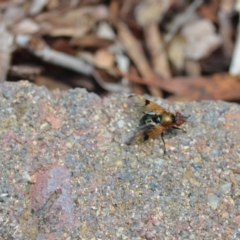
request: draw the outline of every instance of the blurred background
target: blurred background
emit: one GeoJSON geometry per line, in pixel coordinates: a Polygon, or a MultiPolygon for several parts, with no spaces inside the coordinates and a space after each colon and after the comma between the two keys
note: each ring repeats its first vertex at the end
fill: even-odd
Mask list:
{"type": "Polygon", "coordinates": [[[207,99],[218,99],[240,103],[240,45],[239,20],[240,0],[226,0],[107,0],[0,0],[0,81],[17,81],[25,79],[52,90],[57,88],[63,90],[78,87],[84,88],[101,96],[113,93],[125,93],[148,94],[168,99],[172,101],[187,101],[207,99]]]}

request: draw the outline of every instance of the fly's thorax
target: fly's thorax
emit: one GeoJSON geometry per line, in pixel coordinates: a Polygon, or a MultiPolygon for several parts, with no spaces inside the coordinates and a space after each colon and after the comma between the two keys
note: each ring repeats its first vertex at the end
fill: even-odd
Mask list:
{"type": "Polygon", "coordinates": [[[170,127],[174,125],[175,123],[175,119],[173,114],[169,113],[166,113],[162,114],[162,125],[166,127],[170,127]]]}
{"type": "Polygon", "coordinates": [[[145,113],[145,115],[140,119],[139,126],[151,124],[158,124],[162,123],[162,115],[153,113],[145,113]]]}

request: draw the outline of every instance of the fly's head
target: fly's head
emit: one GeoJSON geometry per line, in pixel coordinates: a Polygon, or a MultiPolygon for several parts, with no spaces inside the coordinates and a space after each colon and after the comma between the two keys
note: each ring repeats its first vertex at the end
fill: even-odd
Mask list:
{"type": "Polygon", "coordinates": [[[191,116],[189,115],[190,116],[185,116],[180,113],[181,112],[176,112],[175,117],[175,125],[177,126],[181,126],[184,122],[185,124],[186,120],[191,116]]]}

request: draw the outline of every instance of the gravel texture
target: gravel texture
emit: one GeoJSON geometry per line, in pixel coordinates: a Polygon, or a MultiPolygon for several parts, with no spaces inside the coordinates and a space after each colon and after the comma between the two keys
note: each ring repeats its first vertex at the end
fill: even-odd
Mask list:
{"type": "Polygon", "coordinates": [[[5,83],[0,86],[0,145],[0,239],[84,239],[88,240],[127,239],[170,239],[240,239],[240,105],[216,101],[209,101],[185,103],[171,103],[158,99],[154,100],[172,112],[179,110],[186,115],[191,115],[187,123],[182,126],[188,133],[172,129],[165,134],[167,154],[163,155],[163,145],[160,137],[137,146],[127,146],[124,142],[129,132],[137,126],[141,114],[124,95],[113,95],[103,99],[82,89],[77,89],[64,92],[56,91],[50,92],[44,88],[23,81],[16,83],[5,83]]]}

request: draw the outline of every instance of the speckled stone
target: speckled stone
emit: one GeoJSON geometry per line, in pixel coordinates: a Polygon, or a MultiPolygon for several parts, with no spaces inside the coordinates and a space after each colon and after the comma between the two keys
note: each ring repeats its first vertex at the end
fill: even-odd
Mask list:
{"type": "Polygon", "coordinates": [[[167,153],[163,155],[163,144],[160,137],[137,146],[128,146],[123,141],[136,127],[142,114],[124,95],[113,95],[103,99],[82,89],[76,89],[63,92],[58,91],[50,92],[43,87],[37,87],[25,81],[15,83],[5,83],[0,85],[0,145],[0,239],[114,239],[240,239],[240,195],[238,187],[240,183],[240,107],[236,104],[219,101],[208,101],[184,103],[171,103],[158,99],[154,99],[166,109],[179,110],[185,115],[192,115],[182,127],[187,131],[170,130],[164,133],[167,153]]]}

